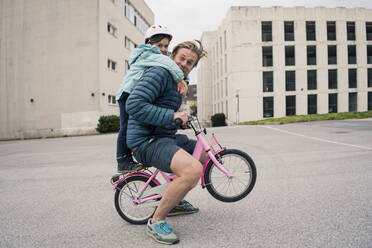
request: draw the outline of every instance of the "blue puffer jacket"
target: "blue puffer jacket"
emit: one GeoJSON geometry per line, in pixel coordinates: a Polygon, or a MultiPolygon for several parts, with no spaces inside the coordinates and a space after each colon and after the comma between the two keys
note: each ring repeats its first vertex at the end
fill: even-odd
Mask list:
{"type": "Polygon", "coordinates": [[[177,84],[175,84],[171,74],[165,69],[161,67],[151,67],[145,71],[143,75],[128,98],[126,104],[126,109],[129,116],[127,135],[127,144],[129,148],[134,148],[149,139],[156,137],[174,136],[177,131],[177,127],[173,121],[174,114],[180,107],[182,100],[181,94],[177,90],[177,84]]]}

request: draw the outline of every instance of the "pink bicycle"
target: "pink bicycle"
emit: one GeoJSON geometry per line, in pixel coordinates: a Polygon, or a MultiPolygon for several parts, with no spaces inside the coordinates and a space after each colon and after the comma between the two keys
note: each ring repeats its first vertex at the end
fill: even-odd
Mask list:
{"type": "MultiPolygon", "coordinates": [[[[257,174],[255,164],[249,155],[242,151],[234,149],[227,149],[222,147],[212,133],[211,142],[207,142],[206,129],[202,128],[197,118],[190,116],[187,125],[194,130],[197,142],[192,156],[199,160],[203,151],[208,153],[209,158],[204,165],[201,181],[202,188],[206,188],[213,197],[224,202],[233,202],[241,200],[249,194],[255,185],[257,174]],[[216,151],[212,152],[211,148],[217,147],[216,151]]],[[[165,173],[157,169],[153,171],[146,169],[142,171],[125,174],[115,175],[111,180],[114,185],[115,195],[115,206],[118,213],[123,219],[132,224],[146,224],[148,219],[152,217],[159,202],[167,186],[176,176],[172,174],[165,173]],[[160,174],[164,180],[159,181],[156,177],[160,174]]]]}

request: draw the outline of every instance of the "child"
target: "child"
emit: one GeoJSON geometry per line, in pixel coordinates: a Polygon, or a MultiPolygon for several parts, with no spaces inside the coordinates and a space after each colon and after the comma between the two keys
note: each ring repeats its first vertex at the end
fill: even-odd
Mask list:
{"type": "Polygon", "coordinates": [[[177,82],[179,92],[184,96],[187,90],[187,83],[183,80],[184,76],[182,71],[179,67],[173,60],[169,58],[168,49],[169,43],[172,39],[172,35],[166,26],[154,25],[147,30],[145,36],[145,44],[141,44],[138,48],[134,49],[131,55],[129,63],[130,67],[129,71],[126,74],[116,97],[120,110],[120,128],[117,140],[117,151],[118,173],[125,173],[140,170],[144,166],[134,161],[133,160],[131,151],[127,146],[126,141],[126,137],[128,121],[128,115],[125,108],[126,100],[145,70],[149,67],[156,66],[160,66],[168,70],[171,74],[175,82],[177,82]]]}

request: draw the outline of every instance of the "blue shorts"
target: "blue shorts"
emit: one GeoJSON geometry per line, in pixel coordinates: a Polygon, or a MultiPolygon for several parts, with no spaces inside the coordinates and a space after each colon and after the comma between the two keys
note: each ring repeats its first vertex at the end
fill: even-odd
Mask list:
{"type": "Polygon", "coordinates": [[[185,135],[177,134],[174,138],[168,137],[164,137],[154,138],[147,141],[143,143],[137,147],[133,154],[137,161],[145,165],[149,166],[153,166],[160,170],[165,172],[172,173],[170,167],[172,159],[174,155],[179,149],[183,149],[190,154],[192,154],[196,144],[196,140],[191,140],[185,135]]]}

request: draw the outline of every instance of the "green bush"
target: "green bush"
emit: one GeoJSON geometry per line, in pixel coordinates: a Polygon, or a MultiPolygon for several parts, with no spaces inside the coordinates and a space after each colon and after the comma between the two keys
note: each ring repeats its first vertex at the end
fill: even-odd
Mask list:
{"type": "Polygon", "coordinates": [[[98,121],[98,124],[96,130],[101,133],[107,133],[114,132],[118,132],[120,128],[120,117],[115,115],[110,115],[106,116],[101,116],[98,121]]]}
{"type": "Polygon", "coordinates": [[[225,121],[226,117],[225,117],[224,113],[218,113],[216,114],[211,117],[212,127],[224,126],[228,126],[227,125],[225,121]]]}

